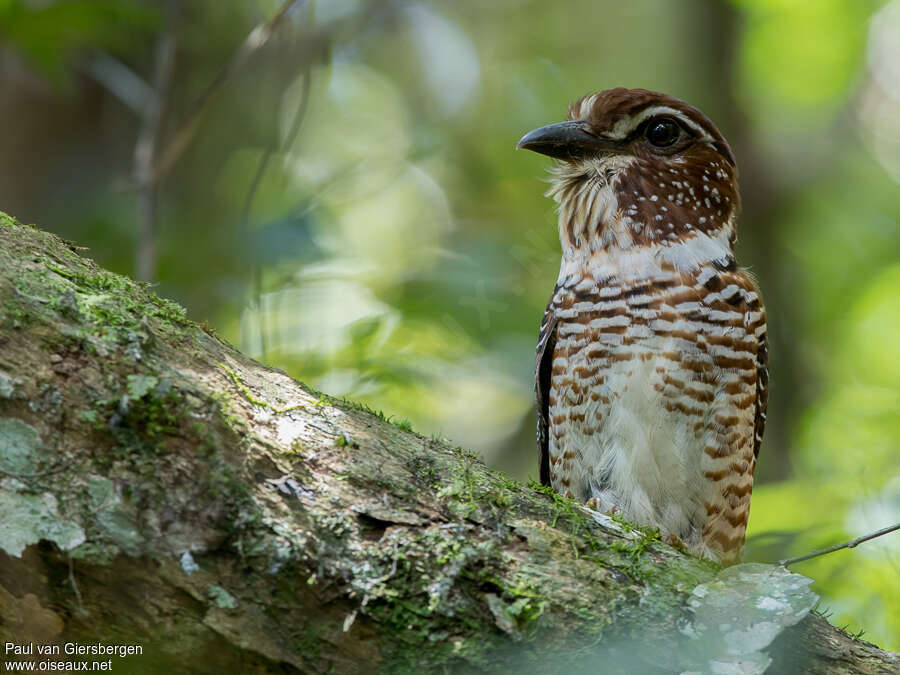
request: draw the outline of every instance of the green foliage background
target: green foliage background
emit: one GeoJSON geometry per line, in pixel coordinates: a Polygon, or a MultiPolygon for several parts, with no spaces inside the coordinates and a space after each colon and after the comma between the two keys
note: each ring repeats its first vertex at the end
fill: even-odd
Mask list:
{"type": "MultiPolygon", "coordinates": [[[[739,156],[744,203],[739,256],[758,276],[768,304],[772,347],[772,400],[750,520],[748,559],[770,561],[807,552],[900,521],[900,46],[900,3],[869,0],[687,0],[443,1],[311,0],[297,4],[270,43],[218,87],[186,151],[159,187],[157,288],[253,355],[333,395],[350,396],[480,452],[487,461],[523,479],[535,475],[531,371],[537,326],[556,277],[559,252],[552,205],[543,195],[546,160],[513,150],[517,138],[534,127],[563,119],[567,103],[589,91],[624,85],[666,91],[698,105],[718,123],[739,156]]],[[[254,26],[276,15],[275,1],[185,0],[180,2],[0,0],[0,208],[86,246],[101,265],[130,275],[138,241],[133,156],[139,116],[109,89],[153,79],[155,49],[167,24],[176,38],[176,58],[157,145],[164,150],[189,118],[199,95],[224,67],[254,26]]],[[[859,631],[886,648],[900,649],[900,535],[795,566],[813,579],[834,622],[859,631]]]]}

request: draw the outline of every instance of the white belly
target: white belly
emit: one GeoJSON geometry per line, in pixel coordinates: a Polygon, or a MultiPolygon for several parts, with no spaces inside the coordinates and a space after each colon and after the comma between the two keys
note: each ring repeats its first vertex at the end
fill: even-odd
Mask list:
{"type": "MultiPolygon", "coordinates": [[[[602,369],[603,383],[576,394],[564,388],[557,393],[557,408],[566,414],[557,416],[559,434],[550,433],[551,456],[574,455],[568,465],[569,491],[582,502],[594,497],[603,511],[617,510],[626,520],[654,527],[681,537],[686,542],[700,540],[698,528],[704,517],[704,490],[707,486],[702,476],[705,444],[715,432],[708,423],[717,406],[713,404],[700,405],[687,397],[680,397],[665,388],[665,375],[688,379],[677,363],[660,355],[686,348],[677,340],[648,337],[633,346],[637,356],[629,361],[610,362],[602,369]],[[666,407],[682,399],[685,406],[702,410],[701,416],[666,407]]],[[[596,360],[588,357],[589,349],[581,349],[565,359],[555,359],[554,366],[566,364],[560,382],[583,375],[586,369],[596,368],[596,360]]],[[[566,487],[554,486],[564,492],[566,487]]]]}

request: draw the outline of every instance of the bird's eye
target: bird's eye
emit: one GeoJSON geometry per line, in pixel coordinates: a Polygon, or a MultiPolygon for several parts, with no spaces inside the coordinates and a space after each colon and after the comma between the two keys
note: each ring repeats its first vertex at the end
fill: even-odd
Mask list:
{"type": "Polygon", "coordinates": [[[646,133],[646,139],[653,145],[660,148],[670,146],[676,142],[681,135],[681,128],[678,123],[671,119],[662,119],[653,121],[647,126],[646,133]]]}

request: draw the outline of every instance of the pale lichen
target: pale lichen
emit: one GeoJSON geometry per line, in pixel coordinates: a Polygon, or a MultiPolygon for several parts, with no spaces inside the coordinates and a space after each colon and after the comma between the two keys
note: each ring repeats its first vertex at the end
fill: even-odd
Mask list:
{"type": "Polygon", "coordinates": [[[84,531],[77,523],[62,517],[59,512],[56,498],[52,493],[28,494],[26,486],[18,480],[7,478],[0,481],[0,548],[10,555],[20,557],[25,548],[42,540],[52,541],[62,550],[72,550],[86,540],[84,531]]]}
{"type": "Polygon", "coordinates": [[[809,588],[812,580],[775,565],[748,563],[724,569],[714,579],[694,587],[688,602],[693,618],[680,629],[687,639],[679,654],[684,670],[697,669],[710,672],[739,672],[751,675],[764,673],[773,660],[765,650],[782,631],[803,619],[816,604],[818,597],[809,588]]]}
{"type": "Polygon", "coordinates": [[[12,418],[0,418],[0,472],[13,475],[24,475],[38,472],[46,455],[42,450],[41,437],[35,428],[18,419],[12,418]]]}

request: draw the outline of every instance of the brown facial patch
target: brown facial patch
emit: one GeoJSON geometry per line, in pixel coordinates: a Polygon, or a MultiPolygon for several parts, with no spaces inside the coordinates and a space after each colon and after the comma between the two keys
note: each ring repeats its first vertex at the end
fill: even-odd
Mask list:
{"type": "Polygon", "coordinates": [[[698,232],[712,233],[727,227],[739,205],[734,170],[719,153],[703,143],[693,143],[675,155],[659,156],[648,150],[641,141],[633,141],[632,150],[638,161],[620,174],[616,183],[616,190],[620,211],[623,217],[641,225],[643,235],[648,239],[660,241],[689,238],[698,232]]]}

